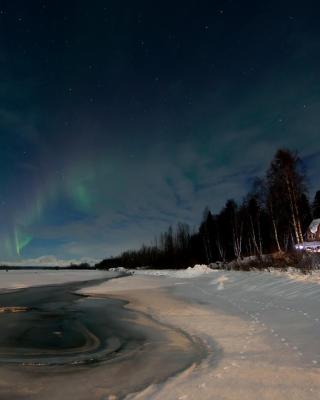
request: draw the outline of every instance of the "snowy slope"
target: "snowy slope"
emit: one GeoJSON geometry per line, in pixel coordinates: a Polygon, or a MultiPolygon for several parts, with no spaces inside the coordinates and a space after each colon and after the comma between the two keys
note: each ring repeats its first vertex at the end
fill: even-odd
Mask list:
{"type": "Polygon", "coordinates": [[[155,318],[185,331],[205,344],[209,355],[202,363],[161,385],[154,385],[137,394],[129,395],[126,399],[181,400],[210,400],[214,399],[235,400],[244,398],[248,400],[309,400],[320,399],[320,287],[318,283],[298,280],[299,276],[260,272],[212,271],[190,278],[190,270],[184,278],[182,270],[178,273],[166,272],[166,275],[150,276],[150,272],[140,272],[136,275],[104,283],[92,289],[88,288],[83,290],[97,295],[110,293],[130,300],[132,307],[150,314],[155,318]]]}

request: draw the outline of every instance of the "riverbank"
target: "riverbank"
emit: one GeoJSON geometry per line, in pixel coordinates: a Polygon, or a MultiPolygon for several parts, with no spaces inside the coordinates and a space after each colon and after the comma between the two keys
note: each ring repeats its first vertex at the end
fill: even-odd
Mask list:
{"type": "Polygon", "coordinates": [[[161,384],[151,385],[142,392],[128,395],[126,399],[147,399],[212,400],[212,398],[234,400],[244,398],[248,400],[312,400],[320,398],[320,380],[319,376],[320,354],[319,338],[320,318],[319,311],[320,285],[296,281],[284,276],[277,276],[271,273],[214,271],[203,276],[186,279],[182,277],[138,275],[108,282],[101,285],[85,289],[85,293],[95,296],[103,296],[126,299],[130,302],[127,307],[152,315],[154,319],[182,330],[204,342],[209,356],[198,365],[193,367],[161,384]]]}

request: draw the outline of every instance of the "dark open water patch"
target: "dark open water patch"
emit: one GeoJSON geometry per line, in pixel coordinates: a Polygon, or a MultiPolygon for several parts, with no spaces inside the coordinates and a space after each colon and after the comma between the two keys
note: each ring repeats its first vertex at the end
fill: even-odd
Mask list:
{"type": "Polygon", "coordinates": [[[153,383],[158,383],[196,363],[205,355],[204,348],[183,333],[165,325],[158,323],[147,316],[124,308],[125,302],[106,298],[97,298],[78,296],[73,292],[86,285],[93,285],[92,281],[85,284],[78,283],[30,288],[0,295],[0,305],[5,311],[0,314],[0,399],[62,399],[68,399],[72,396],[78,399],[107,399],[113,395],[120,399],[129,393],[138,391],[153,383]]]}
{"type": "Polygon", "coordinates": [[[5,312],[0,315],[0,321],[2,328],[0,332],[0,363],[5,364],[32,365],[45,365],[49,366],[98,362],[116,356],[118,351],[130,348],[135,348],[143,343],[146,339],[144,334],[131,331],[127,323],[122,322],[129,317],[122,307],[123,303],[107,299],[95,299],[83,297],[73,294],[79,288],[79,284],[68,284],[66,285],[31,288],[9,294],[0,295],[1,306],[10,309],[24,307],[26,311],[18,312],[5,312]]]}

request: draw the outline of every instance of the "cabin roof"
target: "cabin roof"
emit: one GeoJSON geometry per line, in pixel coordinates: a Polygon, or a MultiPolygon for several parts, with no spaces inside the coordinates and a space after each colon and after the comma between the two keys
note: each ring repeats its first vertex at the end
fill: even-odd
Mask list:
{"type": "Polygon", "coordinates": [[[317,232],[318,228],[318,227],[320,224],[320,219],[314,219],[309,226],[309,230],[314,234],[317,232]]]}

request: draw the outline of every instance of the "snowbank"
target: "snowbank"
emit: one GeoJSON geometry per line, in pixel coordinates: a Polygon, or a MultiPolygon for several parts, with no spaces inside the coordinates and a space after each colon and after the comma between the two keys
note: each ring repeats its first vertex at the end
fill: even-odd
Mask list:
{"type": "Polygon", "coordinates": [[[127,268],[121,267],[114,267],[116,268],[111,268],[107,271],[114,272],[125,273],[129,273],[129,270],[125,269],[127,268]]]}
{"type": "Polygon", "coordinates": [[[214,270],[204,264],[197,264],[192,267],[182,270],[129,270],[129,272],[135,275],[161,276],[165,276],[177,278],[189,278],[200,277],[200,276],[214,273],[214,270]]]}
{"type": "Polygon", "coordinates": [[[185,270],[185,275],[189,277],[195,277],[214,272],[213,270],[206,265],[204,264],[197,264],[193,267],[190,267],[185,270]]]}

